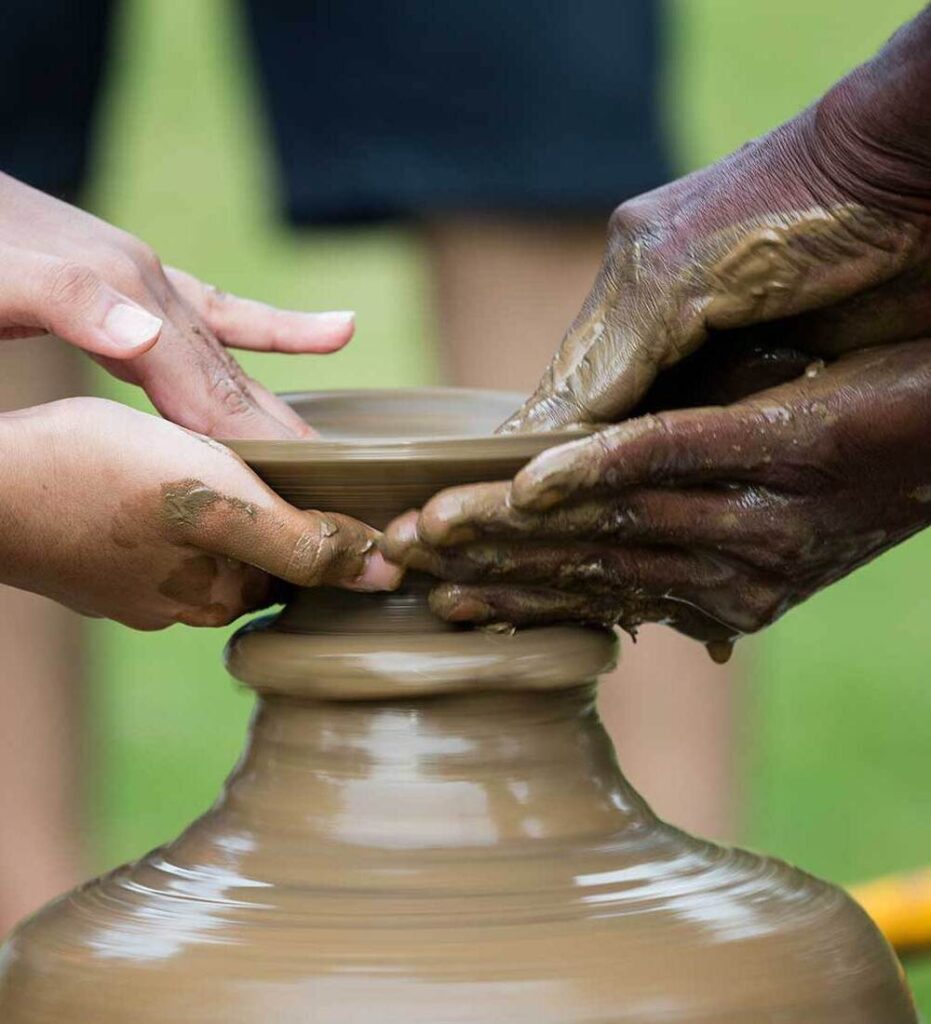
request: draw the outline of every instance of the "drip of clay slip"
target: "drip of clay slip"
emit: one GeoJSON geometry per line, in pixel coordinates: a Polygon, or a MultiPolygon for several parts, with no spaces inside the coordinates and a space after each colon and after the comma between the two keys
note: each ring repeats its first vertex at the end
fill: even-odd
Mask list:
{"type": "MultiPolygon", "coordinates": [[[[779,862],[698,841],[658,821],[621,775],[594,707],[594,678],[614,664],[616,642],[610,631],[563,626],[503,635],[450,627],[431,618],[424,602],[428,581],[414,579],[392,596],[322,589],[297,595],[284,611],[240,630],[226,653],[232,673],[260,693],[247,748],[214,807],[175,841],[53,903],[20,928],[0,952],[0,1020],[5,1024],[372,1024],[916,1024],[915,1013],[894,956],[864,913],[843,892],[779,862]]],[[[517,403],[513,396],[436,391],[311,396],[294,402],[325,435],[312,442],[239,442],[235,446],[271,485],[295,504],[347,512],[380,524],[448,484],[509,476],[553,437],[486,437],[517,403]]]]}

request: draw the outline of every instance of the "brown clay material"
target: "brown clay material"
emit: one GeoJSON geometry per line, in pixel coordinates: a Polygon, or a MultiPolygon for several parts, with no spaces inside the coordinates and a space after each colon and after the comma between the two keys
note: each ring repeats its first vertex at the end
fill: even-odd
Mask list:
{"type": "MultiPolygon", "coordinates": [[[[247,750],[214,807],[174,842],[56,902],[19,929],[0,952],[0,1020],[5,1024],[371,1024],[597,1024],[916,1024],[915,1012],[894,956],[866,915],[841,891],[779,862],[698,841],[658,821],[622,777],[594,707],[594,677],[613,664],[615,639],[607,630],[557,626],[512,634],[459,629],[431,618],[426,605],[427,581],[414,578],[395,594],[372,595],[322,588],[302,593],[282,613],[241,630],[227,652],[232,672],[260,693],[247,750]]],[[[267,445],[254,458],[262,474],[291,499],[309,503],[321,478],[327,507],[372,518],[389,517],[443,485],[529,457],[508,439],[385,441],[388,428],[402,432],[406,413],[393,396],[355,394],[343,402],[354,423],[364,407],[379,406],[381,441],[306,441],[303,459],[293,444],[267,445]]],[[[498,415],[476,420],[489,431],[498,415]]],[[[483,415],[497,402],[479,398],[483,415]]],[[[454,393],[447,404],[474,401],[454,393]]]]}
{"type": "Polygon", "coordinates": [[[348,514],[381,529],[400,512],[419,506],[444,486],[508,478],[531,458],[558,443],[583,436],[580,430],[521,436],[493,436],[494,429],[522,399],[518,394],[451,388],[382,391],[347,391],[291,396],[291,404],[314,425],[320,436],[316,441],[237,441],[231,445],[279,495],[296,506],[348,514]]]}

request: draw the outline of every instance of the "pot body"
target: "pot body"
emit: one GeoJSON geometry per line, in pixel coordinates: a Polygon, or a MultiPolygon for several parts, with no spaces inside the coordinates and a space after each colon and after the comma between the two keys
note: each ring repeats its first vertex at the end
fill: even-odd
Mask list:
{"type": "MultiPolygon", "coordinates": [[[[311,636],[296,630],[293,610],[268,631],[249,630],[234,641],[229,664],[260,692],[249,744],[216,805],[175,842],[60,899],[23,925],[0,951],[0,1019],[6,1024],[365,1024],[375,1020],[407,1024],[916,1024],[899,965],[865,914],[841,891],[779,862],[696,840],[658,821],[622,777],[594,707],[594,677],[612,663],[614,639],[608,632],[560,627],[519,634],[453,633],[427,643],[420,629],[360,632],[358,622],[311,636]]],[[[318,595],[320,617],[335,606],[318,595]]]]}

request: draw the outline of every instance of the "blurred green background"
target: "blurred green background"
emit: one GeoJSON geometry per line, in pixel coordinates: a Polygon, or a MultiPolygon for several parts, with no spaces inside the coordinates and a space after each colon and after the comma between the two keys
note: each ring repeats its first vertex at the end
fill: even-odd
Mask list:
{"type": "MultiPolygon", "coordinates": [[[[93,210],[152,243],[165,259],[227,289],[295,308],[358,310],[359,334],[346,352],[325,359],[246,356],[249,371],[276,388],[409,385],[434,379],[423,270],[415,237],[398,230],[294,233],[275,222],[275,186],[253,75],[233,6],[221,0],[128,0],[123,9],[90,195],[93,210]]],[[[931,862],[931,689],[927,665],[931,651],[931,534],[917,538],[812,601],[752,643],[753,670],[745,728],[745,841],[840,883],[931,862]]],[[[96,622],[93,627],[94,774],[91,795],[98,864],[103,867],[134,856],[172,835],[210,802],[239,750],[251,701],[234,687],[220,665],[224,633],[177,628],[154,636],[96,622]]],[[[916,0],[781,0],[674,0],[668,7],[671,48],[666,105],[682,171],[706,163],[796,112],[848,68],[866,57],[920,5],[916,0]]],[[[930,966],[912,971],[919,1000],[931,1012],[930,966]]],[[[140,405],[133,391],[101,378],[101,391],[140,405]]]]}

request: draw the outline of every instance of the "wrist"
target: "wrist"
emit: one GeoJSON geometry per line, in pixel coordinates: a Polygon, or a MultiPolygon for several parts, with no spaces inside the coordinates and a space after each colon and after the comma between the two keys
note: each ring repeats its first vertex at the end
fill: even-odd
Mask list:
{"type": "Polygon", "coordinates": [[[62,532],[69,529],[67,512],[59,506],[60,478],[55,469],[56,425],[50,412],[54,405],[41,405],[0,415],[0,452],[2,456],[0,481],[0,583],[44,593],[37,578],[45,565],[53,561],[58,539],[46,528],[53,524],[62,532]]]}
{"type": "MultiPolygon", "coordinates": [[[[2,458],[0,475],[0,583],[23,588],[23,555],[32,545],[30,534],[32,525],[27,518],[29,499],[26,493],[29,479],[29,455],[34,449],[29,422],[33,410],[0,414],[0,451],[2,458]]],[[[35,486],[42,485],[35,479],[35,486]]]]}
{"type": "Polygon", "coordinates": [[[817,169],[851,200],[867,206],[904,214],[931,215],[931,6],[902,28],[873,59],[853,70],[801,117],[806,145],[817,169]]]}

